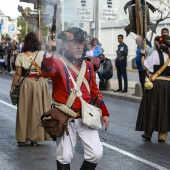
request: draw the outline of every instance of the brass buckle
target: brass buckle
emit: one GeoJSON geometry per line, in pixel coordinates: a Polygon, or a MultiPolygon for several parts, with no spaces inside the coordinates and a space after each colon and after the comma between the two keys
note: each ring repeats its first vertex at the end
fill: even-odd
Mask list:
{"type": "Polygon", "coordinates": [[[34,59],[32,56],[29,56],[28,59],[32,62],[34,59]]]}

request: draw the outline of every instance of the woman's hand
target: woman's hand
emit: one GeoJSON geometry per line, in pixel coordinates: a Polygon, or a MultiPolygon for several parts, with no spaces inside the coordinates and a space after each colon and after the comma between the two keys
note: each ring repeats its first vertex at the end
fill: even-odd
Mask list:
{"type": "Polygon", "coordinates": [[[107,131],[109,124],[109,120],[108,116],[103,116],[101,119],[102,125],[103,127],[105,123],[105,131],[107,131]]]}
{"type": "Polygon", "coordinates": [[[11,95],[12,91],[13,93],[14,88],[11,87],[9,94],[11,95]]]}

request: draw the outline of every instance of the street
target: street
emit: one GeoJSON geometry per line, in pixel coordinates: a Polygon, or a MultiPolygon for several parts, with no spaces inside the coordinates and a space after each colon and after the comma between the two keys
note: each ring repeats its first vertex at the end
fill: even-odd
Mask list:
{"type": "MultiPolygon", "coordinates": [[[[152,141],[146,141],[141,138],[141,134],[144,132],[139,132],[135,131],[135,126],[138,110],[139,104],[113,98],[105,96],[104,99],[110,113],[110,125],[108,131],[105,132],[103,127],[99,132],[101,140],[104,150],[103,156],[96,169],[97,170],[153,170],[157,169],[162,170],[166,170],[170,169],[170,136],[165,143],[158,143],[157,139],[157,135],[156,131],[153,135],[152,141]]],[[[48,142],[38,143],[38,147],[31,147],[29,142],[27,146],[18,146],[15,137],[15,128],[16,110],[16,106],[13,106],[10,101],[9,92],[12,80],[12,77],[10,77],[0,74],[0,170],[56,170],[55,153],[56,145],[54,141],[48,142]]],[[[83,150],[79,141],[78,142],[76,148],[76,152],[71,165],[71,170],[79,170],[83,159],[83,150]]],[[[51,90],[51,84],[50,87],[51,90]]]]}

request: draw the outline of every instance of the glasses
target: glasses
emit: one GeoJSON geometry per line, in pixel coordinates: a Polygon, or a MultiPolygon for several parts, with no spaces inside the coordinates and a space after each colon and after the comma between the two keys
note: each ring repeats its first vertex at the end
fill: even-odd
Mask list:
{"type": "Polygon", "coordinates": [[[119,38],[117,39],[121,39],[123,38],[119,38]]]}

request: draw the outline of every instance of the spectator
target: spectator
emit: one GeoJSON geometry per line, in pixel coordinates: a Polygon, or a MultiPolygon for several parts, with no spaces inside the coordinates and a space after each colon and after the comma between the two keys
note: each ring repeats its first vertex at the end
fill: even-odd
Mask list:
{"type": "Polygon", "coordinates": [[[127,63],[128,47],[127,46],[123,41],[123,35],[119,34],[121,35],[118,35],[118,41],[119,43],[118,48],[116,52],[117,52],[116,64],[117,70],[118,83],[119,89],[115,90],[115,92],[119,92],[122,91],[124,93],[128,91],[128,86],[127,73],[126,69],[127,63]],[[124,90],[122,90],[122,76],[124,80],[124,90]]]}
{"type": "Polygon", "coordinates": [[[102,52],[102,49],[100,45],[99,46],[99,42],[97,38],[93,38],[91,41],[91,44],[93,52],[93,56],[99,58],[99,56],[102,52]]]}
{"type": "Polygon", "coordinates": [[[169,29],[167,28],[163,28],[161,31],[161,35],[169,35],[169,29]]]}
{"type": "Polygon", "coordinates": [[[12,46],[10,54],[10,67],[11,73],[14,72],[15,68],[15,63],[18,52],[17,48],[15,44],[15,42],[12,46]]]}
{"type": "Polygon", "coordinates": [[[108,80],[112,78],[113,74],[113,66],[111,60],[106,58],[104,54],[100,54],[99,57],[100,62],[100,66],[98,72],[99,77],[100,81],[99,85],[99,89],[102,91],[106,90],[105,84],[105,80],[108,80]]]}
{"type": "Polygon", "coordinates": [[[22,49],[24,45],[24,40],[21,40],[17,46],[18,52],[21,53],[22,53],[22,49]]]}
{"type": "Polygon", "coordinates": [[[102,54],[104,53],[104,50],[102,46],[102,43],[99,42],[99,46],[101,46],[102,54]]]}
{"type": "Polygon", "coordinates": [[[83,52],[83,57],[87,56],[86,55],[87,49],[87,45],[91,43],[91,36],[87,36],[85,40],[85,42],[83,52]]]}
{"type": "Polygon", "coordinates": [[[10,56],[11,58],[10,54],[11,55],[12,41],[8,36],[6,40],[7,46],[8,57],[7,60],[7,71],[10,72],[11,71],[10,68],[10,56]]]}
{"type": "Polygon", "coordinates": [[[99,66],[99,62],[97,58],[90,56],[88,56],[84,59],[90,62],[93,66],[94,68],[95,74],[96,78],[95,76],[96,80],[96,83],[99,89],[99,79],[98,72],[97,74],[100,64],[99,66]]]}
{"type": "Polygon", "coordinates": [[[85,57],[89,56],[93,56],[93,51],[90,43],[89,45],[88,43],[87,47],[86,56],[85,57]]]}
{"type": "Polygon", "coordinates": [[[7,71],[8,59],[8,54],[7,50],[6,50],[3,57],[4,61],[4,70],[7,71]]]}
{"type": "Polygon", "coordinates": [[[2,41],[2,42],[0,46],[0,57],[2,60],[4,53],[5,55],[5,50],[7,50],[7,45],[5,41],[2,41]]]}
{"type": "MultiPolygon", "coordinates": [[[[146,75],[147,73],[146,74],[146,70],[143,69],[141,61],[141,56],[140,51],[141,51],[143,47],[142,46],[142,39],[141,37],[137,37],[136,40],[137,47],[136,56],[136,63],[139,75],[139,79],[143,92],[145,88],[144,87],[146,75]]],[[[145,50],[146,52],[146,56],[149,52],[150,48],[147,44],[145,50]]]]}

